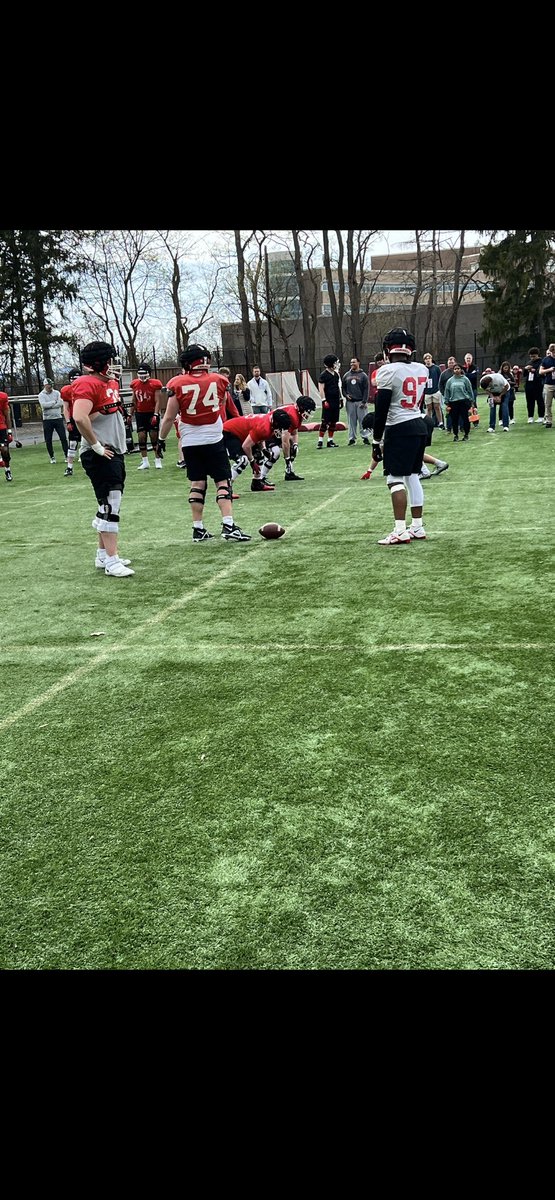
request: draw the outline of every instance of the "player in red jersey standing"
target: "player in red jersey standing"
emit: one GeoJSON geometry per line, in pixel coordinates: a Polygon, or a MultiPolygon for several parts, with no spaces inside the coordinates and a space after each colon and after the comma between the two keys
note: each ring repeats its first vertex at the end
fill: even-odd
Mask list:
{"type": "Polygon", "coordinates": [[[229,382],[226,377],[210,370],[211,353],[205,345],[191,344],[179,355],[183,373],[172,378],[168,383],[168,401],[160,429],[159,448],[165,452],[165,439],[175,419],[179,415],[181,439],[188,477],[191,483],[189,498],[193,522],[193,542],[206,542],[214,537],[204,527],[203,518],[208,476],[212,477],[216,486],[216,500],[222,516],[222,538],[227,541],[247,542],[252,539],[233,522],[231,471],[224,443],[221,411],[225,410],[226,392],[229,382]]]}
{"type": "Polygon", "coordinates": [[[129,569],[129,560],[119,558],[117,546],[121,502],[125,479],[125,466],[124,457],[126,450],[125,422],[122,416],[115,362],[116,350],[109,342],[93,342],[86,345],[80,357],[85,371],[72,385],[73,419],[83,439],[80,456],[82,465],[90,479],[99,505],[92,525],[99,534],[95,565],[109,576],[122,577],[134,575],[134,571],[129,569]]]}
{"type": "Polygon", "coordinates": [[[73,418],[73,401],[72,386],[76,379],[82,375],[80,369],[74,369],[67,374],[69,382],[61,388],[60,394],[63,402],[68,444],[67,465],[64,473],[64,477],[73,477],[73,465],[75,458],[81,439],[81,434],[73,418]]]}
{"type": "Polygon", "coordinates": [[[147,454],[147,435],[149,435],[155,455],[154,463],[156,468],[162,469],[162,458],[158,452],[158,432],[160,420],[160,405],[162,384],[160,380],[151,377],[151,369],[149,363],[140,363],[138,369],[136,378],[132,380],[130,386],[133,393],[133,403],[131,414],[135,415],[141,458],[141,462],[137,470],[149,469],[149,462],[147,454]]]}
{"type": "Polygon", "coordinates": [[[10,427],[10,417],[9,398],[6,393],[0,391],[0,453],[5,471],[6,482],[12,482],[12,473],[10,467],[11,456],[10,455],[9,446],[13,440],[12,431],[10,427]]]}

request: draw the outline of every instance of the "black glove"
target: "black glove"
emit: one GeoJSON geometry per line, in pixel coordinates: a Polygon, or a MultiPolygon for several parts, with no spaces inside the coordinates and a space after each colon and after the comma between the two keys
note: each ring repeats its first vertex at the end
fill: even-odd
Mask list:
{"type": "Polygon", "coordinates": [[[161,458],[163,455],[166,451],[166,444],[165,440],[158,439],[157,446],[157,450],[161,458]]]}
{"type": "Polygon", "coordinates": [[[379,442],[373,440],[372,445],[372,456],[376,462],[381,462],[383,459],[383,455],[381,447],[379,442]]]}

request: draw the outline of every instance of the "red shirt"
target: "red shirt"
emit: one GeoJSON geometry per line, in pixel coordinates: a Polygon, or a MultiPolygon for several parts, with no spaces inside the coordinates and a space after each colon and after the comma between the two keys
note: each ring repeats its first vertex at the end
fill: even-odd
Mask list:
{"type": "Polygon", "coordinates": [[[153,413],[155,410],[155,393],[163,387],[161,380],[151,378],[146,381],[142,381],[137,378],[132,380],[130,386],[132,390],[134,407],[137,412],[146,413],[153,413]]]}
{"type": "Polygon", "coordinates": [[[291,425],[288,432],[291,433],[300,429],[302,424],[302,416],[295,404],[290,404],[292,405],[281,406],[279,411],[284,411],[290,415],[291,419],[291,425]]]}
{"type": "Polygon", "coordinates": [[[258,443],[270,438],[274,435],[271,423],[272,417],[270,413],[265,415],[236,417],[224,423],[224,431],[231,433],[238,437],[242,445],[249,435],[253,443],[258,443]]]}
{"type": "Polygon", "coordinates": [[[71,385],[73,405],[77,399],[86,399],[92,402],[92,408],[89,415],[98,412],[104,415],[109,415],[120,410],[118,381],[111,379],[103,380],[93,376],[81,376],[71,385]]]}
{"type": "Polygon", "coordinates": [[[67,384],[62,387],[60,393],[62,400],[68,405],[69,411],[69,418],[72,419],[73,415],[73,384],[67,384]]]}
{"type": "Polygon", "coordinates": [[[4,429],[10,427],[10,418],[9,399],[8,394],[0,391],[0,428],[4,429]]]}
{"type": "Polygon", "coordinates": [[[180,420],[185,424],[196,426],[217,423],[225,409],[226,392],[229,382],[225,376],[201,368],[197,371],[173,377],[167,384],[168,391],[173,392],[179,404],[180,420]]]}

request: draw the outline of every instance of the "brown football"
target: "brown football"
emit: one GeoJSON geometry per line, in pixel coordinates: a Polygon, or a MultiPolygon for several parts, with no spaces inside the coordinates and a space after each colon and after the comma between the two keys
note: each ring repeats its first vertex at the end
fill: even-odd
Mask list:
{"type": "Polygon", "coordinates": [[[285,534],[285,528],[276,523],[265,523],[259,530],[260,535],[267,540],[277,539],[281,537],[285,534]]]}

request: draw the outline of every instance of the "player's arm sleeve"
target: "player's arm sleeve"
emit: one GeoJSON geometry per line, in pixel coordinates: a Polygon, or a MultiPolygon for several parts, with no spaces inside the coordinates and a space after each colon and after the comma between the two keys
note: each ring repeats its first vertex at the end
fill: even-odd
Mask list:
{"type": "Polygon", "coordinates": [[[375,398],[375,407],[373,433],[373,441],[380,442],[383,436],[388,413],[392,397],[392,390],[386,389],[379,389],[375,398]]]}

